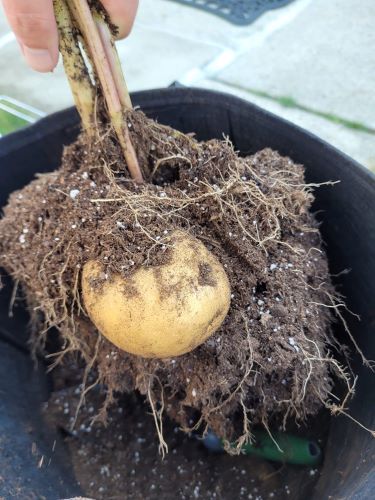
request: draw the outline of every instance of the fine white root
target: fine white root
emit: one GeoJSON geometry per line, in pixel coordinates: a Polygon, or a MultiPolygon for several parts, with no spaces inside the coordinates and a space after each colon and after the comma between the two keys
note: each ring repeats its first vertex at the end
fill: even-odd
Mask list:
{"type": "Polygon", "coordinates": [[[152,378],[150,375],[148,386],[147,395],[151,408],[159,441],[159,452],[162,456],[163,459],[168,452],[168,446],[164,438],[163,433],[163,422],[164,400],[164,393],[163,388],[158,377],[156,377],[161,387],[161,405],[159,410],[157,410],[156,405],[153,400],[152,395],[151,386],[152,388],[152,378]]]}

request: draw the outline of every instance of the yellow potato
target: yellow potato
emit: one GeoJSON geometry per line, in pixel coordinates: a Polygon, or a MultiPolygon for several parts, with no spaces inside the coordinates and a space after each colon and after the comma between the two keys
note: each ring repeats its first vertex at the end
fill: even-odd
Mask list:
{"type": "Polygon", "coordinates": [[[103,280],[103,269],[97,261],[89,261],[84,265],[82,279],[82,290],[85,307],[92,321],[103,335],[119,348],[127,352],[147,358],[164,358],[177,356],[191,351],[201,344],[219,328],[227,314],[230,304],[230,286],[224,268],[213,254],[198,240],[182,231],[174,231],[168,243],[173,245],[168,263],[136,270],[131,276],[126,278],[116,275],[107,280],[103,280]]]}

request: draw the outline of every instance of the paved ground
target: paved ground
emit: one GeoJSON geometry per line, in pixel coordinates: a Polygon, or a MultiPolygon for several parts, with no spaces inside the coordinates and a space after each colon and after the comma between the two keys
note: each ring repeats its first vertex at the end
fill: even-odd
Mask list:
{"type": "MultiPolygon", "coordinates": [[[[375,171],[375,31],[373,27],[375,19],[375,2],[371,0],[296,0],[288,6],[265,14],[249,27],[239,28],[209,14],[165,0],[140,0],[141,7],[133,33],[129,39],[118,44],[130,89],[134,90],[165,86],[176,80],[188,85],[219,89],[242,96],[296,123],[320,136],[371,169],[375,171]]],[[[72,101],[61,67],[49,75],[39,75],[28,70],[18,55],[18,47],[0,13],[0,93],[15,97],[44,111],[49,112],[68,106],[72,101]]]]}

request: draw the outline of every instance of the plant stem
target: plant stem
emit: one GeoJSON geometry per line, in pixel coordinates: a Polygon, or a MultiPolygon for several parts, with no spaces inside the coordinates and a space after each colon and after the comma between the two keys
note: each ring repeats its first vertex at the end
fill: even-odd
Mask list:
{"type": "MultiPolygon", "coordinates": [[[[94,65],[108,108],[110,119],[117,135],[125,157],[129,171],[133,179],[139,183],[143,182],[143,178],[134,149],[131,142],[128,127],[124,124],[123,107],[117,88],[121,83],[121,78],[115,78],[112,72],[112,68],[107,58],[107,54],[114,53],[114,47],[111,42],[111,35],[109,31],[104,28],[105,21],[98,13],[96,16],[97,23],[103,25],[101,31],[102,38],[101,39],[97,25],[94,21],[90,8],[86,0],[69,0],[73,16],[81,32],[94,65]]],[[[126,88],[122,88],[122,93],[127,92],[126,88]]]]}
{"type": "Polygon", "coordinates": [[[60,49],[63,59],[65,71],[67,75],[77,109],[81,117],[84,128],[89,135],[92,135],[94,130],[94,103],[95,93],[90,79],[89,74],[79,47],[77,34],[72,21],[68,7],[65,0],[54,0],[54,7],[56,20],[60,36],[59,45],[60,43],[60,49]]]}
{"type": "MultiPolygon", "coordinates": [[[[92,12],[86,0],[55,0],[55,9],[60,31],[60,37],[63,41],[61,45],[66,70],[76,101],[79,112],[84,111],[81,115],[86,131],[88,121],[86,109],[80,104],[81,82],[77,76],[80,72],[83,59],[82,53],[79,64],[77,64],[76,50],[80,51],[74,31],[74,26],[78,29],[82,37],[84,48],[93,63],[93,68],[107,105],[109,117],[115,131],[124,154],[129,172],[135,182],[142,183],[143,178],[134,148],[131,142],[128,126],[124,118],[124,111],[132,108],[130,99],[115,46],[109,29],[103,16],[97,11],[92,12]],[[65,42],[65,37],[71,41],[65,42]]],[[[94,109],[95,88],[89,80],[92,92],[92,109],[94,109]]],[[[86,66],[83,74],[89,78],[86,66]]],[[[85,78],[84,85],[88,82],[85,78]]]]}
{"type": "Polygon", "coordinates": [[[116,48],[110,31],[108,26],[101,16],[97,14],[94,14],[94,20],[98,30],[111,70],[113,76],[120,101],[123,107],[126,108],[132,109],[132,103],[129,94],[116,48]]]}

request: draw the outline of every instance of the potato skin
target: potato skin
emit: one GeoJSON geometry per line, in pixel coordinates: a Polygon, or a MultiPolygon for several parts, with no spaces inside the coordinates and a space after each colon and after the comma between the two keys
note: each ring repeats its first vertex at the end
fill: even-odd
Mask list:
{"type": "Polygon", "coordinates": [[[129,353],[147,358],[165,358],[178,356],[191,351],[201,344],[219,328],[227,314],[230,304],[230,285],[225,270],[216,257],[197,239],[180,230],[173,232],[170,240],[173,245],[170,262],[157,266],[137,269],[128,279],[117,275],[97,286],[98,281],[103,274],[103,269],[97,261],[90,261],[85,264],[82,275],[82,293],[86,310],[91,320],[102,334],[119,348],[129,353]]]}

